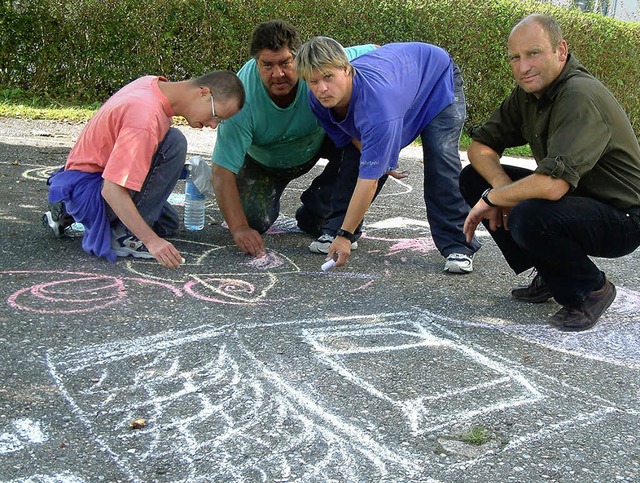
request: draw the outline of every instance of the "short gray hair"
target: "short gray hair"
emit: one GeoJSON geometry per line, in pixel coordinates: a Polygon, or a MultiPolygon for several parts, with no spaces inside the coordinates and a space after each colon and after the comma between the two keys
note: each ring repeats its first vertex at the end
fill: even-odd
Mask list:
{"type": "Polygon", "coordinates": [[[348,68],[351,73],[353,73],[353,68],[350,63],[345,50],[343,46],[332,38],[326,37],[316,36],[311,38],[301,46],[296,57],[296,69],[299,77],[305,80],[309,80],[312,76],[312,72],[317,69],[322,71],[325,68],[348,68]]]}

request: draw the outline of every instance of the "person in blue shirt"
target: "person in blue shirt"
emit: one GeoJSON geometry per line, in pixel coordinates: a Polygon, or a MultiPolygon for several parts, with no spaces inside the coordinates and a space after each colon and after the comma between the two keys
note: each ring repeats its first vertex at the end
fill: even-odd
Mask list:
{"type": "MultiPolygon", "coordinates": [[[[338,150],[328,137],[309,108],[307,84],[298,78],[295,68],[295,58],[301,43],[298,33],[292,25],[282,20],[271,20],[258,25],[253,32],[250,48],[251,59],[237,72],[246,90],[246,102],[242,110],[219,127],[213,155],[212,182],[217,202],[237,246],[244,252],[254,256],[262,256],[266,251],[262,236],[277,219],[280,209],[280,198],[290,181],[300,177],[312,169],[320,158],[328,159],[328,163],[322,172],[301,195],[302,206],[296,211],[296,220],[299,228],[315,237],[340,227],[357,179],[359,152],[352,145],[338,150]]],[[[315,241],[309,246],[312,251],[327,253],[332,238],[315,241]]],[[[346,49],[350,59],[376,48],[373,44],[346,49]]],[[[352,248],[358,247],[355,238],[352,248]]]]}
{"type": "Polygon", "coordinates": [[[312,110],[338,148],[353,144],[361,151],[358,180],[342,225],[328,252],[330,258],[336,257],[336,267],[345,264],[350,256],[350,243],[355,229],[362,221],[375,195],[380,179],[387,173],[397,168],[400,150],[421,136],[424,157],[424,196],[431,233],[437,248],[446,259],[444,270],[451,273],[470,273],[473,269],[473,255],[481,246],[476,239],[466,240],[463,227],[469,208],[460,193],[458,183],[461,166],[459,154],[459,140],[466,114],[463,81],[459,70],[446,51],[439,47],[423,43],[394,43],[385,45],[350,61],[343,47],[336,41],[327,37],[313,37],[302,45],[296,59],[298,75],[307,81],[311,91],[310,102],[312,110]]]}

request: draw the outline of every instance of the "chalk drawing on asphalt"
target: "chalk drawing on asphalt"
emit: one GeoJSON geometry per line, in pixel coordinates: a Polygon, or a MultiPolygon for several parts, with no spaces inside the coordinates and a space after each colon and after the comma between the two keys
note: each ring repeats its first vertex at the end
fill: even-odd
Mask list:
{"type": "Polygon", "coordinates": [[[47,181],[49,177],[54,171],[58,170],[61,166],[51,166],[41,167],[43,166],[35,168],[29,169],[23,172],[21,176],[25,179],[36,181],[47,181]]]}
{"type": "Polygon", "coordinates": [[[151,286],[159,287],[175,296],[183,296],[183,292],[169,284],[155,280],[131,277],[125,278],[81,272],[54,270],[50,271],[9,270],[0,271],[0,275],[11,275],[20,280],[29,279],[41,279],[41,282],[22,288],[10,294],[7,300],[8,305],[14,309],[46,314],[56,314],[85,313],[107,308],[120,302],[128,296],[127,283],[139,283],[151,286]]]}
{"type": "Polygon", "coordinates": [[[26,478],[22,478],[5,481],[4,483],[83,483],[87,481],[75,475],[69,471],[65,471],[60,473],[52,475],[42,474],[36,474],[26,478]]]}
{"type": "Polygon", "coordinates": [[[407,427],[412,435],[438,430],[454,421],[464,421],[486,413],[504,410],[509,407],[534,403],[543,397],[538,389],[517,372],[462,344],[439,336],[431,329],[417,323],[402,323],[378,326],[350,324],[329,329],[308,329],[304,331],[305,341],[314,347],[321,360],[346,379],[397,408],[403,415],[407,427]],[[455,381],[430,377],[428,364],[414,368],[415,372],[407,375],[407,381],[401,381],[399,374],[390,382],[387,371],[380,371],[380,378],[375,378],[375,373],[360,377],[354,369],[350,367],[349,361],[359,359],[362,354],[379,354],[378,367],[384,364],[391,368],[406,357],[406,352],[436,353],[439,365],[447,359],[453,373],[471,370],[483,375],[470,385],[465,381],[457,388],[455,381]],[[424,393],[417,396],[402,394],[401,387],[412,388],[406,392],[413,393],[417,385],[424,387],[424,393]],[[483,396],[488,392],[492,393],[490,402],[483,396]],[[386,386],[392,386],[388,390],[380,389],[386,386]]]}
{"type": "Polygon", "coordinates": [[[542,322],[538,324],[520,324],[509,318],[508,314],[504,317],[497,317],[490,321],[475,320],[471,321],[452,318],[426,310],[427,316],[437,317],[455,325],[484,327],[493,329],[529,342],[535,343],[551,349],[586,358],[605,362],[633,369],[640,369],[640,292],[618,286],[616,299],[593,329],[572,333],[563,332],[542,322]]]}
{"type": "Polygon", "coordinates": [[[41,426],[40,422],[32,420],[28,418],[22,418],[11,421],[10,428],[0,428],[0,455],[21,451],[30,445],[42,444],[48,440],[48,436],[44,432],[41,426]]]}
{"type": "Polygon", "coordinates": [[[301,320],[216,327],[208,325],[80,348],[48,350],[47,367],[59,389],[98,445],[131,480],[144,481],[146,469],[165,468],[168,479],[196,481],[206,477],[242,481],[254,478],[311,481],[334,479],[350,481],[401,475],[408,478],[426,474],[439,461],[427,434],[445,432],[461,423],[496,413],[514,422],[511,451],[528,441],[549,439],[603,419],[615,409],[604,401],[509,360],[479,346],[465,342],[453,332],[448,321],[417,311],[357,317],[301,320]],[[529,411],[543,409],[556,402],[541,425],[528,419],[529,411]],[[137,416],[149,420],[146,427],[132,432],[127,426],[137,416]]]}
{"type": "Polygon", "coordinates": [[[270,249],[264,257],[256,258],[240,253],[236,246],[221,246],[176,238],[171,240],[183,254],[186,261],[177,271],[166,270],[154,260],[125,259],[117,261],[124,265],[132,275],[128,277],[60,270],[12,270],[0,271],[0,276],[12,276],[16,279],[24,281],[25,285],[7,296],[7,304],[14,309],[47,314],[64,314],[93,312],[114,306],[137,294],[138,290],[131,290],[132,284],[158,290],[158,298],[190,296],[202,302],[237,305],[254,305],[275,304],[299,298],[300,294],[292,293],[282,281],[282,277],[320,277],[340,279],[345,290],[354,291],[367,289],[381,275],[343,271],[326,274],[321,271],[319,265],[315,271],[303,271],[289,257],[270,249]]]}
{"type": "Polygon", "coordinates": [[[389,197],[394,197],[411,193],[413,191],[413,187],[402,179],[397,179],[389,176],[382,190],[378,195],[377,199],[381,199],[389,197]]]}

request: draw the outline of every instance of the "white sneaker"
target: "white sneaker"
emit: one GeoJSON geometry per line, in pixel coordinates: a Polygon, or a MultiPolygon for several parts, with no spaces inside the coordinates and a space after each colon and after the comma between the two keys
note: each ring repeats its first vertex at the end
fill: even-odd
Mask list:
{"type": "MultiPolygon", "coordinates": [[[[309,250],[314,253],[323,254],[328,254],[330,246],[332,243],[335,237],[327,234],[323,234],[316,240],[312,242],[309,246],[309,250]]],[[[357,240],[351,243],[351,250],[357,250],[358,246],[357,240]]]]}
{"type": "Polygon", "coordinates": [[[444,267],[444,271],[449,273],[464,274],[471,273],[473,270],[473,254],[470,255],[468,254],[453,253],[448,256],[444,267]]]}

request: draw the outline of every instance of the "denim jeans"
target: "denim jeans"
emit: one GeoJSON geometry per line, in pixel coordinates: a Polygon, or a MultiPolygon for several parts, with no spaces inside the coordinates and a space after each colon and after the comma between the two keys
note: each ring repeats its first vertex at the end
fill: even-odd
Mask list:
{"type": "MultiPolygon", "coordinates": [[[[175,186],[183,170],[186,158],[187,148],[187,142],[185,137],[177,128],[171,128],[160,143],[152,160],[149,171],[140,191],[131,191],[131,197],[138,211],[147,224],[160,236],[169,236],[175,233],[180,226],[180,218],[177,212],[167,201],[175,186]]],[[[117,218],[112,209],[108,207],[108,217],[113,223],[117,218]]],[[[119,232],[124,228],[119,222],[114,228],[119,232]]]]}
{"type": "Polygon", "coordinates": [[[455,98],[454,102],[437,115],[421,133],[424,159],[424,199],[432,237],[440,253],[445,257],[453,253],[474,254],[481,246],[476,237],[469,244],[463,232],[463,225],[470,208],[461,195],[459,187],[459,178],[461,170],[461,163],[459,153],[459,141],[466,116],[466,109],[462,78],[459,69],[454,67],[454,76],[455,98]]]}
{"type": "MultiPolygon", "coordinates": [[[[601,287],[604,280],[604,274],[588,256],[616,258],[633,252],[640,244],[640,207],[621,210],[591,198],[567,195],[557,201],[538,199],[529,199],[513,207],[509,214],[508,230],[501,228],[489,232],[502,252],[507,262],[517,274],[534,266],[546,283],[557,302],[563,305],[572,305],[580,303],[593,291],[601,287]]],[[[461,173],[460,188],[469,205],[477,203],[482,193],[489,185],[470,165],[461,173]]],[[[507,174],[515,181],[531,174],[529,169],[503,165],[507,174]]]]}

